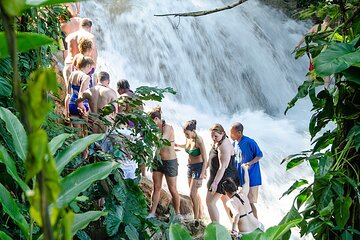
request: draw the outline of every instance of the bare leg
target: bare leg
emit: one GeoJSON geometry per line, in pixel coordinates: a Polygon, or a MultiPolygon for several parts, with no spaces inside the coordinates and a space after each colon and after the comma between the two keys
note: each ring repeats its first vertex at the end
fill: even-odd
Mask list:
{"type": "Polygon", "coordinates": [[[206,201],[207,206],[210,218],[212,222],[219,222],[219,212],[216,205],[217,201],[220,199],[221,195],[222,194],[217,193],[207,192],[206,201]]]}
{"type": "Polygon", "coordinates": [[[176,183],[177,177],[173,177],[165,176],[167,182],[168,188],[172,197],[172,200],[175,211],[176,214],[180,214],[180,198],[177,190],[176,183]]]}
{"type": "Polygon", "coordinates": [[[329,89],[329,86],[331,82],[331,80],[330,76],[327,76],[323,78],[324,82],[324,87],[325,89],[329,89]]]}
{"type": "Polygon", "coordinates": [[[226,203],[229,199],[230,198],[226,195],[222,195],[221,198],[222,202],[226,212],[230,222],[230,224],[233,220],[231,214],[230,208],[226,205],[226,203]]]}
{"type": "Polygon", "coordinates": [[[190,197],[192,201],[193,205],[194,217],[194,219],[198,219],[200,218],[199,213],[199,200],[198,189],[196,185],[196,180],[194,179],[189,178],[190,186],[190,197]]]}
{"type": "Polygon", "coordinates": [[[158,204],[159,203],[160,195],[162,187],[162,183],[163,173],[155,171],[154,171],[152,175],[153,181],[153,188],[152,199],[152,203],[150,211],[150,215],[151,214],[155,215],[158,204]]]}

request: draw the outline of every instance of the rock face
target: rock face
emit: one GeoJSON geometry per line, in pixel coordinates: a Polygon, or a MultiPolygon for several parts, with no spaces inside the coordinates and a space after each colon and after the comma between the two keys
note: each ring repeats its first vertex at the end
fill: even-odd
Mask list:
{"type": "MultiPolygon", "coordinates": [[[[159,202],[156,213],[158,217],[162,218],[163,217],[168,216],[169,212],[169,208],[172,203],[172,199],[170,193],[169,193],[163,189],[162,189],[159,202]]],[[[185,195],[180,194],[180,212],[183,216],[187,218],[191,218],[193,217],[193,213],[192,204],[190,197],[185,195]]],[[[147,200],[149,207],[151,204],[151,195],[153,187],[153,185],[152,181],[145,177],[143,177],[139,183],[139,186],[142,190],[147,200]]]]}

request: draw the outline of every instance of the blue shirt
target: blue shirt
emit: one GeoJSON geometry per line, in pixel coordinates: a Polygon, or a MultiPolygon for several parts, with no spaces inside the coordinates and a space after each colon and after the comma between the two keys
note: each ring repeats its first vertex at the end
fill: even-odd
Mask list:
{"type": "MultiPolygon", "coordinates": [[[[262,157],[263,155],[261,151],[256,142],[252,139],[246,136],[243,136],[238,144],[238,146],[235,146],[236,143],[234,141],[233,145],[235,149],[235,153],[238,152],[238,157],[235,158],[240,178],[240,185],[242,186],[244,183],[244,175],[242,167],[241,169],[241,164],[249,162],[255,158],[256,157],[262,157]]],[[[261,179],[260,164],[259,162],[255,162],[257,163],[251,165],[249,168],[250,187],[261,185],[262,183],[261,179]]]]}

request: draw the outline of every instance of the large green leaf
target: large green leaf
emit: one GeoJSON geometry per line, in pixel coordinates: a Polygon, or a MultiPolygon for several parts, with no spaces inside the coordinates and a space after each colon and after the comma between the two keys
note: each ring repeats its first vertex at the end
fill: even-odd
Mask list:
{"type": "Polygon", "coordinates": [[[331,184],[329,179],[328,179],[324,177],[320,178],[315,178],[313,190],[314,199],[318,208],[319,211],[327,206],[330,202],[332,198],[333,194],[331,184]]]}
{"type": "Polygon", "coordinates": [[[245,235],[240,239],[245,240],[254,240],[252,239],[261,240],[276,240],[283,236],[285,234],[289,232],[289,230],[297,224],[301,222],[302,218],[299,218],[280,225],[271,227],[264,232],[259,231],[255,231],[252,233],[245,235]]]}
{"type": "Polygon", "coordinates": [[[14,161],[10,156],[7,151],[4,147],[0,145],[0,161],[5,164],[6,168],[6,169],[9,174],[19,185],[24,192],[26,192],[30,189],[26,183],[20,178],[17,171],[15,162],[14,161]]]}
{"type": "Polygon", "coordinates": [[[18,16],[20,15],[25,5],[25,0],[0,0],[0,4],[2,5],[4,9],[6,14],[13,17],[18,16]]]}
{"type": "Polygon", "coordinates": [[[98,211],[90,211],[83,213],[79,214],[75,214],[75,219],[74,217],[71,233],[72,231],[72,235],[74,235],[80,230],[86,228],[88,224],[92,221],[95,221],[99,219],[100,217],[108,215],[107,214],[106,212],[98,211]]]}
{"type": "MultiPolygon", "coordinates": [[[[44,35],[39,34],[35,33],[25,32],[18,32],[17,34],[16,32],[17,48],[18,52],[26,52],[32,49],[35,49],[40,47],[44,45],[48,45],[54,43],[54,40],[44,35]]],[[[4,32],[0,32],[0,58],[4,58],[9,56],[9,54],[6,40],[5,33],[4,32]]]]}
{"type": "Polygon", "coordinates": [[[24,217],[24,216],[21,215],[20,210],[17,205],[15,201],[11,196],[11,195],[5,187],[0,183],[0,200],[2,207],[2,211],[8,214],[18,226],[21,230],[24,235],[24,236],[28,237],[29,235],[29,225],[26,221],[24,217]]]}
{"type": "Polygon", "coordinates": [[[55,155],[56,151],[62,146],[66,139],[72,136],[72,134],[62,133],[64,134],[59,135],[55,137],[49,142],[49,146],[50,152],[52,155],[55,155]]]}
{"type": "Polygon", "coordinates": [[[308,181],[304,179],[300,179],[299,182],[297,179],[290,188],[285,192],[283,194],[281,197],[282,198],[284,196],[289,194],[298,188],[306,184],[308,184],[308,181]]]}
{"type": "Polygon", "coordinates": [[[101,162],[87,165],[78,169],[69,175],[62,179],[61,184],[62,189],[59,197],[57,201],[59,207],[62,207],[69,203],[77,197],[80,193],[84,191],[95,181],[103,179],[107,177],[112,171],[120,166],[120,164],[113,162],[101,162]]]}
{"type": "Polygon", "coordinates": [[[58,172],[61,173],[64,168],[71,160],[82,152],[91,144],[102,139],[106,135],[102,134],[93,134],[78,140],[73,143],[65,149],[60,152],[56,157],[55,159],[58,172]]]}
{"type": "Polygon", "coordinates": [[[39,0],[27,0],[26,3],[26,8],[34,7],[47,6],[57,4],[59,4],[71,2],[76,2],[79,0],[39,0]]]}
{"type": "Polygon", "coordinates": [[[27,149],[27,136],[23,126],[20,122],[18,118],[10,111],[6,108],[0,107],[0,118],[5,122],[7,131],[11,134],[14,146],[17,154],[19,158],[25,161],[26,157],[27,149]]]}
{"type": "Polygon", "coordinates": [[[0,76],[0,96],[9,97],[11,95],[12,91],[12,86],[9,81],[5,78],[0,76]]]}
{"type": "Polygon", "coordinates": [[[120,224],[123,222],[124,210],[122,206],[117,205],[113,205],[108,211],[109,214],[105,217],[106,225],[106,231],[109,236],[113,236],[117,234],[119,229],[120,224]]]}
{"type": "Polygon", "coordinates": [[[231,240],[231,238],[230,234],[225,227],[219,224],[215,223],[210,223],[206,228],[204,234],[204,240],[231,240]]]}
{"type": "Polygon", "coordinates": [[[0,231],[0,239],[5,240],[13,240],[13,238],[12,238],[5,233],[6,232],[0,231]]]}
{"type": "Polygon", "coordinates": [[[171,224],[169,230],[170,240],[191,240],[192,238],[188,231],[185,229],[180,224],[176,223],[177,224],[171,224]]]}
{"type": "Polygon", "coordinates": [[[139,235],[136,228],[131,224],[128,224],[125,228],[125,232],[129,239],[133,240],[137,240],[139,239],[139,235]]]}
{"type": "Polygon", "coordinates": [[[335,203],[334,212],[336,223],[339,227],[344,228],[348,221],[350,216],[350,207],[352,204],[352,199],[348,196],[346,197],[341,197],[336,199],[335,203]]]}
{"type": "Polygon", "coordinates": [[[335,43],[330,45],[328,49],[318,55],[314,60],[314,65],[316,73],[323,77],[346,70],[348,68],[356,63],[360,62],[360,49],[355,49],[351,44],[343,43],[335,43]]]}

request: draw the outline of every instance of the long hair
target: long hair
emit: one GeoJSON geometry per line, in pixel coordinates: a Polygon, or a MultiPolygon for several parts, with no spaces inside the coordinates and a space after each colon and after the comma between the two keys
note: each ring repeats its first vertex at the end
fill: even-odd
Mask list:
{"type": "Polygon", "coordinates": [[[211,132],[215,132],[219,134],[224,134],[222,140],[224,140],[227,136],[225,131],[222,125],[218,123],[217,123],[213,125],[210,129],[211,132]]]}

